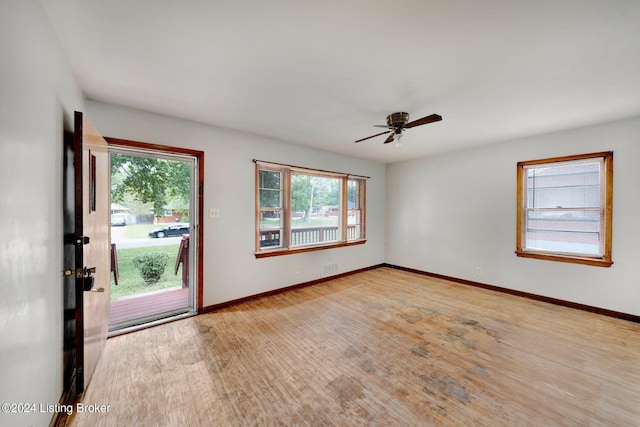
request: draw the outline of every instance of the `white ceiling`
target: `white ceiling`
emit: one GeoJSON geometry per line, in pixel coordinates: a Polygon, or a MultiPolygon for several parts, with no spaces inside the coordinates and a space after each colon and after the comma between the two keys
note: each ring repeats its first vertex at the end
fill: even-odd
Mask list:
{"type": "Polygon", "coordinates": [[[86,97],[243,131],[385,163],[483,144],[640,115],[640,0],[233,0],[42,0],[86,97]],[[443,115],[443,121],[407,130],[402,148],[383,144],[384,135],[355,145],[353,141],[382,131],[371,125],[384,124],[386,115],[396,111],[409,111],[412,120],[434,113],[443,115]]]}

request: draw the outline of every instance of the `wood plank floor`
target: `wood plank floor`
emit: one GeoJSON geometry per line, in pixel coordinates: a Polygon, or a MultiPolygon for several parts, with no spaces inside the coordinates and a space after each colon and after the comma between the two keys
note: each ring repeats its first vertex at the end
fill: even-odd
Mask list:
{"type": "Polygon", "coordinates": [[[640,324],[444,281],[388,268],[380,268],[168,324],[109,339],[95,375],[83,399],[84,404],[109,404],[108,414],[76,413],[69,423],[74,426],[291,426],[298,425],[321,426],[640,426],[640,324]]]}

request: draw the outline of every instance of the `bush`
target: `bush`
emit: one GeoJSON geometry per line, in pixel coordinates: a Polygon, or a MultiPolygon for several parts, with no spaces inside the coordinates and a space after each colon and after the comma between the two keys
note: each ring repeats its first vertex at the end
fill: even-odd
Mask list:
{"type": "Polygon", "coordinates": [[[140,273],[146,284],[154,284],[158,282],[165,270],[169,258],[168,255],[162,252],[147,252],[133,258],[133,264],[140,273]]]}

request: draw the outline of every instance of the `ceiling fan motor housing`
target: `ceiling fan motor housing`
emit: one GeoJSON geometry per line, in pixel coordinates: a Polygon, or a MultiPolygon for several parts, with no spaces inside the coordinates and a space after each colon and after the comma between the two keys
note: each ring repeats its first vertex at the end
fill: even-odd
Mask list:
{"type": "Polygon", "coordinates": [[[409,113],[403,112],[397,112],[389,115],[386,120],[389,127],[396,128],[402,128],[409,120],[409,113]]]}

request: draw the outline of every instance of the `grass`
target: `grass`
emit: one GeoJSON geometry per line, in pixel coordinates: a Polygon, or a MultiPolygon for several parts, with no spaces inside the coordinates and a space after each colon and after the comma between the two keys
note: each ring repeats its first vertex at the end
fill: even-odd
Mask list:
{"type": "Polygon", "coordinates": [[[116,286],[112,276],[111,291],[111,300],[116,300],[128,296],[140,294],[165,289],[180,287],[182,286],[182,275],[180,269],[177,275],[174,275],[174,267],[177,254],[179,248],[179,244],[170,245],[142,248],[118,249],[117,251],[119,274],[119,285],[116,286]],[[145,252],[151,251],[157,251],[166,253],[169,258],[165,270],[158,283],[151,285],[146,284],[133,264],[133,258],[145,252]]]}
{"type": "Polygon", "coordinates": [[[328,217],[320,216],[318,217],[311,217],[310,221],[303,218],[295,218],[291,220],[292,228],[312,227],[335,226],[339,225],[339,217],[328,217]]]}

